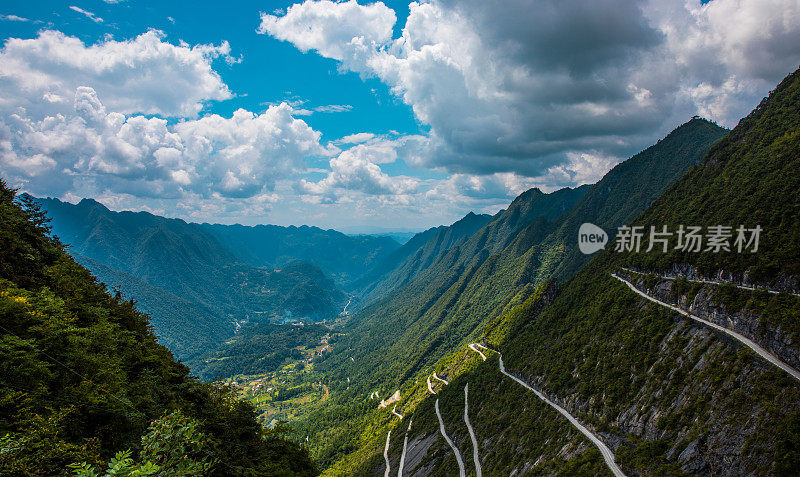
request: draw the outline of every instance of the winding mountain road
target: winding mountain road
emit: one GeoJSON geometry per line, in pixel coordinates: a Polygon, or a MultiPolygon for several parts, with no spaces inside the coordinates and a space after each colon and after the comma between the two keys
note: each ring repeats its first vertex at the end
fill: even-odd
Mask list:
{"type": "MultiPolygon", "coordinates": [[[[610,471],[617,477],[626,477],[616,463],[614,453],[595,435],[584,426],[566,410],[546,397],[539,391],[529,385],[519,378],[506,371],[501,354],[497,352],[499,356],[499,368],[500,372],[534,393],[537,397],[555,409],[562,415],[576,428],[583,434],[597,447],[610,471]]],[[[479,346],[484,349],[490,349],[474,342],[474,345],[479,346]]],[[[476,351],[474,347],[469,347],[476,351]]]]}
{"type": "Polygon", "coordinates": [[[600,451],[607,466],[616,477],[626,477],[621,469],[617,466],[613,452],[598,438],[569,413],[559,405],[551,401],[540,392],[515,376],[506,371],[502,359],[502,355],[499,358],[499,366],[501,373],[509,377],[527,389],[535,393],[539,398],[552,407],[569,420],[569,422],[588,438],[600,451]]]}
{"type": "Polygon", "coordinates": [[[435,411],[439,422],[440,428],[440,432],[446,441],[453,451],[459,468],[459,477],[466,477],[465,466],[460,452],[448,435],[447,435],[442,417],[439,408],[439,400],[437,399],[435,403],[435,411]]]}
{"type": "Polygon", "coordinates": [[[483,360],[484,361],[488,360],[484,353],[477,349],[476,345],[478,345],[475,343],[471,343],[473,344],[469,344],[468,347],[479,354],[483,360]]]}
{"type": "Polygon", "coordinates": [[[431,381],[430,380],[430,376],[428,376],[426,380],[427,384],[428,391],[432,394],[436,394],[437,393],[433,390],[431,381]]]}
{"type": "Polygon", "coordinates": [[[383,454],[385,462],[386,467],[384,475],[384,477],[389,477],[390,469],[390,464],[388,454],[390,443],[391,430],[389,430],[387,434],[386,442],[383,454]]]}
{"type": "Polygon", "coordinates": [[[400,460],[398,470],[398,477],[403,477],[403,473],[404,469],[406,453],[407,453],[408,435],[409,431],[410,432],[413,421],[414,420],[410,421],[404,437],[403,449],[400,460]]]}
{"type": "MultiPolygon", "coordinates": [[[[672,280],[682,278],[690,282],[707,284],[718,285],[722,285],[727,284],[732,285],[740,289],[751,291],[765,291],[771,294],[778,294],[782,291],[763,288],[759,288],[736,284],[735,282],[716,280],[710,280],[692,279],[684,277],[680,277],[671,275],[664,275],[656,274],[662,278],[672,280]]],[[[639,271],[621,266],[621,270],[622,270],[641,275],[649,275],[649,273],[639,271]]],[[[795,296],[800,296],[800,293],[786,291],[784,292],[795,296]]]]}
{"type": "Polygon", "coordinates": [[[434,372],[432,375],[434,378],[440,381],[446,385],[450,384],[447,381],[440,377],[434,372]]]}
{"type": "Polygon", "coordinates": [[[473,460],[475,468],[476,477],[482,477],[482,470],[479,455],[478,444],[475,432],[470,422],[468,414],[468,384],[466,384],[464,388],[465,401],[464,408],[464,420],[468,430],[473,448],[473,460]]]}
{"type": "Polygon", "coordinates": [[[770,363],[784,371],[800,382],[800,372],[784,362],[770,352],[748,338],[736,332],[719,325],[706,320],[687,312],[682,309],[654,298],[636,288],[632,283],[612,272],[612,276],[625,284],[633,291],[637,294],[646,299],[675,311],[682,315],[714,329],[722,332],[736,339],[748,347],[770,363]]]}

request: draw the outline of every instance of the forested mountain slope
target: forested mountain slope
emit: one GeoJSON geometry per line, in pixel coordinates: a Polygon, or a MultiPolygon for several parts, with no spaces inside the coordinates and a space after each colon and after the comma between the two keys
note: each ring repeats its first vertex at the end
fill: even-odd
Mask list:
{"type": "Polygon", "coordinates": [[[538,245],[527,251],[518,262],[536,261],[544,265],[537,271],[537,284],[554,276],[560,281],[570,278],[587,263],[590,257],[581,253],[575,245],[579,227],[582,223],[590,222],[607,230],[612,241],[618,227],[628,222],[658,197],[690,168],[697,164],[709,149],[727,134],[728,130],[702,119],[694,118],[677,128],[656,144],[616,166],[596,184],[592,186],[576,205],[562,218],[557,228],[538,245]]]}
{"type": "Polygon", "coordinates": [[[190,360],[234,333],[236,323],[250,321],[275,321],[288,316],[318,319],[336,317],[348,299],[319,268],[311,264],[296,262],[286,264],[279,270],[257,268],[243,262],[202,226],[177,219],[169,219],[142,212],[113,212],[96,201],[85,199],[74,205],[54,199],[36,199],[52,218],[53,231],[79,260],[108,284],[121,290],[126,297],[141,301],[145,309],[153,314],[155,331],[181,359],[190,360]]]}
{"type": "Polygon", "coordinates": [[[157,343],[146,316],[139,312],[132,303],[111,295],[50,236],[44,214],[29,200],[22,208],[11,191],[0,181],[0,402],[0,474],[29,476],[73,474],[68,464],[104,465],[117,451],[132,450],[136,460],[168,475],[176,475],[180,468],[202,468],[207,475],[314,475],[314,470],[306,454],[299,446],[280,438],[280,431],[266,431],[256,422],[253,407],[235,400],[225,388],[202,384],[188,376],[188,369],[174,360],[168,349],[157,343]]]}
{"type": "MultiPolygon", "coordinates": [[[[698,161],[726,131],[706,121],[692,120],[652,147],[611,171],[601,183],[575,191],[565,190],[549,195],[533,190],[517,198],[509,208],[462,244],[451,248],[411,282],[389,296],[355,315],[350,321],[351,331],[335,349],[333,356],[319,366],[333,384],[334,400],[341,403],[359,401],[373,390],[385,395],[398,388],[402,390],[424,377],[434,364],[465,344],[470,336],[477,336],[486,325],[499,320],[515,307],[530,300],[538,284],[547,281],[538,271],[544,267],[554,268],[567,245],[578,247],[575,239],[552,240],[553,250],[540,259],[541,245],[549,236],[557,235],[575,207],[582,211],[578,216],[589,216],[605,225],[605,221],[619,221],[616,225],[622,225],[642,211],[673,181],[698,161]],[[616,176],[616,181],[634,181],[633,191],[645,191],[641,194],[608,194],[608,181],[616,176]],[[587,197],[595,197],[594,202],[581,202],[587,197]],[[570,201],[553,201],[567,196],[570,201]],[[555,263],[547,262],[551,255],[555,263]]],[[[357,437],[336,433],[341,422],[347,428],[349,418],[333,417],[321,411],[308,419],[309,431],[315,430],[311,419],[326,422],[327,428],[319,440],[321,447],[311,446],[325,465],[342,457],[340,446],[357,437]]]]}
{"type": "MultiPolygon", "coordinates": [[[[800,247],[796,239],[800,205],[793,191],[800,187],[800,177],[795,172],[800,164],[800,71],[791,75],[703,159],[630,224],[676,231],[680,225],[763,227],[759,248],[716,252],[703,246],[699,252],[678,249],[678,235],[670,236],[666,253],[660,248],[618,252],[609,247],[555,294],[541,293],[486,328],[481,338],[488,346],[501,352],[507,368],[577,417],[613,450],[617,462],[628,475],[797,475],[800,462],[800,382],[730,333],[739,333],[796,369],[800,368],[800,297],[785,291],[778,293],[757,289],[762,286],[776,287],[774,291],[796,289],[800,247]],[[612,274],[619,275],[646,296],[641,296],[612,274]],[[654,299],[684,311],[680,314],[654,299]],[[626,272],[633,265],[643,273],[626,272]],[[711,277],[721,283],[702,282],[711,277]]],[[[521,388],[496,372],[499,356],[491,351],[485,363],[469,350],[460,350],[438,364],[438,372],[451,382],[438,396],[453,439],[464,454],[470,451],[469,434],[457,421],[464,404],[461,386],[479,382],[484,396],[470,395],[470,411],[481,446],[484,469],[513,469],[587,476],[605,471],[595,449],[569,429],[540,432],[561,417],[541,402],[530,411],[534,419],[517,419],[517,413],[498,411],[497,401],[514,407],[521,388]],[[552,451],[552,439],[559,439],[578,451],[565,456],[552,451]],[[495,437],[500,429],[513,429],[500,440],[495,437]]],[[[414,464],[434,475],[447,475],[457,470],[453,458],[437,439],[414,464]]],[[[408,441],[421,444],[439,431],[430,419],[433,396],[426,398],[407,419],[415,419],[408,441]]],[[[382,459],[373,459],[351,469],[354,474],[376,475],[383,468],[382,459]]],[[[391,462],[396,463],[400,450],[395,441],[391,462]]]]}
{"type": "Polygon", "coordinates": [[[325,230],[312,226],[286,227],[271,225],[243,226],[237,225],[201,224],[202,228],[213,236],[224,246],[241,260],[255,267],[280,268],[290,262],[299,260],[316,265],[340,286],[350,288],[350,283],[356,280],[399,248],[400,244],[390,237],[362,235],[352,236],[333,230],[325,230]]]}
{"type": "Polygon", "coordinates": [[[370,303],[409,282],[418,274],[433,264],[436,259],[452,247],[465,241],[492,220],[492,216],[485,214],[475,214],[471,212],[460,220],[448,226],[442,226],[430,229],[414,236],[411,240],[395,251],[355,284],[362,302],[370,303]]]}

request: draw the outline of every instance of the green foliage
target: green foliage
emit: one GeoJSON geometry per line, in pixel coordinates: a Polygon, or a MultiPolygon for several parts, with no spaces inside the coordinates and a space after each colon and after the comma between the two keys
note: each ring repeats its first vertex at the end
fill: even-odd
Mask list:
{"type": "MultiPolygon", "coordinates": [[[[141,450],[141,438],[151,421],[175,409],[182,409],[186,416],[199,421],[198,430],[208,437],[209,457],[224,464],[212,470],[210,475],[313,475],[315,470],[301,447],[261,429],[251,405],[236,401],[229,390],[201,383],[190,377],[187,368],[174,360],[169,351],[157,343],[146,316],[118,294],[113,296],[65,252],[62,245],[50,235],[40,211],[15,201],[15,193],[0,182],[0,370],[0,474],[25,476],[63,475],[70,463],[80,462],[103,467],[122,449],[141,450]]],[[[113,465],[124,465],[125,454],[113,465]]]]}
{"type": "MultiPolygon", "coordinates": [[[[496,343],[516,334],[542,304],[534,295],[537,288],[556,276],[563,278],[570,276],[589,259],[577,251],[577,230],[581,223],[589,221],[605,227],[620,225],[634,218],[705,154],[710,146],[728,131],[704,120],[693,120],[674,131],[668,137],[617,167],[596,185],[562,190],[549,194],[533,189],[519,196],[508,208],[471,236],[430,258],[406,282],[399,278],[400,288],[352,317],[348,323],[348,333],[329,358],[316,367],[331,388],[332,397],[329,405],[304,417],[302,423],[321,444],[312,445],[312,450],[324,466],[357,449],[357,441],[349,429],[364,423],[365,418],[360,413],[362,398],[378,388],[388,393],[421,376],[435,363],[484,334],[487,340],[496,343]],[[358,362],[351,361],[350,356],[358,356],[358,362]]],[[[401,269],[396,276],[405,278],[401,269]]]]}
{"type": "MultiPolygon", "coordinates": [[[[43,219],[43,208],[52,218],[53,231],[67,244],[76,260],[109,285],[120,290],[127,298],[135,298],[142,310],[151,314],[154,330],[163,343],[198,372],[199,358],[233,335],[235,327],[231,320],[257,322],[280,321],[287,317],[320,319],[337,317],[348,297],[318,267],[308,263],[292,262],[282,254],[279,262],[281,270],[258,268],[236,255],[243,250],[236,241],[224,241],[226,226],[208,226],[155,216],[147,213],[112,212],[96,201],[84,199],[77,206],[52,199],[35,199],[23,197],[43,219]]],[[[345,243],[359,244],[362,256],[373,246],[392,248],[390,239],[352,239],[337,232],[343,248],[345,243]]],[[[278,227],[280,233],[273,240],[290,240],[280,235],[292,230],[278,227]]],[[[327,233],[308,239],[323,240],[327,233]]],[[[260,247],[271,248],[268,241],[260,247]]],[[[246,232],[254,229],[238,226],[246,232]]]]}
{"type": "Polygon", "coordinates": [[[236,337],[223,344],[203,358],[202,362],[195,365],[201,378],[210,379],[220,379],[230,377],[238,374],[251,375],[273,372],[288,359],[301,359],[302,355],[297,347],[314,346],[320,342],[320,338],[328,332],[327,328],[321,325],[308,325],[302,326],[290,325],[253,324],[243,326],[236,337]]]}
{"type": "MultiPolygon", "coordinates": [[[[211,440],[200,428],[200,423],[195,419],[191,418],[176,410],[154,421],[141,439],[141,449],[139,453],[139,462],[134,461],[129,450],[118,452],[109,462],[103,477],[128,477],[149,475],[170,476],[202,476],[210,474],[213,467],[220,462],[215,461],[211,453],[211,440]]],[[[77,477],[91,477],[100,476],[95,468],[86,462],[70,464],[77,477]]]]}
{"type": "Polygon", "coordinates": [[[780,437],[778,439],[776,451],[776,458],[774,470],[775,474],[779,476],[789,476],[796,475],[798,469],[800,469],[800,411],[796,411],[784,420],[777,433],[780,437]]]}
{"type": "Polygon", "coordinates": [[[142,438],[142,447],[140,453],[141,460],[155,464],[164,475],[184,476],[208,474],[215,464],[210,448],[210,439],[200,428],[200,423],[196,420],[183,415],[180,411],[175,411],[155,421],[142,438]]]}
{"type": "MultiPolygon", "coordinates": [[[[144,464],[135,463],[130,456],[131,451],[119,451],[108,463],[108,469],[100,475],[95,468],[87,463],[73,464],[68,466],[74,470],[74,476],[79,477],[130,477],[156,475],[161,469],[150,461],[144,464]]],[[[177,474],[180,475],[193,475],[191,474],[177,474]]]]}
{"type": "MultiPolygon", "coordinates": [[[[797,225],[800,214],[800,176],[796,172],[800,166],[800,70],[785,78],[777,88],[725,138],[712,148],[706,158],[666,192],[644,213],[634,221],[635,225],[660,227],[667,224],[673,232],[680,224],[703,226],[719,225],[752,227],[759,225],[763,228],[757,253],[731,251],[695,253],[672,249],[669,253],[632,254],[626,259],[629,264],[648,270],[666,270],[675,264],[692,264],[701,272],[710,275],[722,270],[730,272],[747,272],[752,280],[769,283],[784,277],[800,275],[800,229],[797,225]]],[[[672,237],[671,246],[676,246],[677,237],[672,237]]]]}

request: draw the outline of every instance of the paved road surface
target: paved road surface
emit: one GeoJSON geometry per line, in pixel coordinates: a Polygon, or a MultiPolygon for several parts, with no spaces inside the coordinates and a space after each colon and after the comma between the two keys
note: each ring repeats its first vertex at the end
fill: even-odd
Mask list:
{"type": "Polygon", "coordinates": [[[403,448],[399,464],[398,471],[398,477],[402,477],[403,476],[405,460],[407,450],[408,438],[408,434],[410,431],[413,419],[409,424],[406,432],[404,438],[403,448]]]}
{"type": "Polygon", "coordinates": [[[459,451],[450,438],[447,434],[445,428],[439,409],[439,400],[437,399],[435,403],[435,410],[440,426],[440,431],[442,435],[446,441],[453,451],[455,455],[459,469],[459,477],[466,477],[465,467],[463,460],[459,451]]]}
{"type": "Polygon", "coordinates": [[[386,469],[385,470],[384,477],[389,477],[390,468],[390,464],[388,454],[388,452],[390,444],[390,441],[391,429],[387,434],[386,442],[384,451],[383,456],[384,456],[386,469]]]}
{"type": "Polygon", "coordinates": [[[551,401],[538,391],[517,377],[512,375],[506,371],[502,359],[500,355],[499,362],[500,371],[527,389],[534,392],[538,397],[552,407],[569,420],[569,422],[588,438],[600,451],[608,467],[616,477],[625,477],[625,475],[615,462],[615,458],[613,453],[605,444],[564,409],[557,404],[551,401]]]}
{"type": "MultiPolygon", "coordinates": [[[[755,291],[765,291],[772,294],[779,294],[781,291],[763,288],[759,288],[741,285],[728,281],[708,280],[692,279],[684,277],[680,277],[671,275],[659,275],[661,278],[673,280],[680,278],[682,278],[690,282],[718,285],[729,284],[744,290],[755,291]]],[[[624,267],[620,267],[623,270],[641,275],[647,275],[650,273],[642,272],[624,267]]],[[[800,293],[786,291],[786,293],[796,296],[800,296],[800,293]]]]}
{"type": "Polygon", "coordinates": [[[703,319],[674,306],[656,299],[641,291],[628,281],[613,273],[612,276],[626,284],[630,289],[639,295],[653,302],[671,309],[681,314],[705,325],[727,334],[744,344],[770,363],[783,370],[796,379],[800,381],[800,372],[793,368],[759,345],[742,335],[736,332],[719,325],[703,319]]]}
{"type": "Polygon", "coordinates": [[[482,470],[479,457],[478,442],[473,428],[470,422],[468,414],[468,384],[466,384],[464,388],[465,399],[464,410],[464,420],[468,429],[473,448],[473,459],[476,473],[476,477],[482,477],[482,470]]]}
{"type": "MultiPolygon", "coordinates": [[[[551,401],[540,392],[515,376],[507,372],[502,359],[502,355],[499,356],[499,368],[501,373],[509,377],[522,386],[536,394],[539,398],[552,407],[569,420],[569,422],[588,438],[600,451],[604,459],[607,466],[616,477],[625,477],[625,475],[616,463],[613,452],[597,437],[562,407],[551,401]]],[[[473,343],[470,348],[477,351],[476,347],[480,347],[484,349],[490,349],[477,343],[473,343]]]]}
{"type": "Polygon", "coordinates": [[[483,352],[482,352],[478,349],[477,348],[475,343],[473,343],[468,345],[469,348],[476,352],[482,357],[483,361],[486,361],[487,359],[483,352]]]}

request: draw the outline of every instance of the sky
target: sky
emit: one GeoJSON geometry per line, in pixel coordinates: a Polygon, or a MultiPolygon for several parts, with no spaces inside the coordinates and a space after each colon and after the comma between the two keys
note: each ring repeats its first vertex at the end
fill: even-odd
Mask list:
{"type": "Polygon", "coordinates": [[[0,176],[10,185],[37,196],[56,197],[73,202],[91,196],[114,210],[142,210],[196,222],[306,224],[352,232],[418,230],[455,221],[470,211],[494,214],[531,186],[546,192],[596,181],[616,164],[652,144],[696,114],[731,128],[800,63],[800,0],[634,0],[435,0],[419,2],[244,1],[240,2],[107,0],[5,1],[0,7],[0,176]]]}

